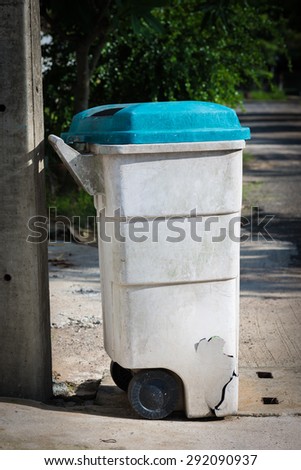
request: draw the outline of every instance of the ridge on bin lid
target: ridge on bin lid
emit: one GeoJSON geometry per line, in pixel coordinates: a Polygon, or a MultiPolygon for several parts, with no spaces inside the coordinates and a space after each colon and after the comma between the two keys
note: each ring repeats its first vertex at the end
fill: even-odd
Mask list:
{"type": "Polygon", "coordinates": [[[171,102],[158,102],[123,104],[114,104],[95,107],[84,111],[74,116],[69,131],[62,134],[62,138],[68,143],[77,143],[113,144],[140,144],[163,143],[197,142],[243,140],[251,138],[249,128],[241,126],[235,111],[225,106],[209,102],[191,101],[173,101],[171,102]]]}

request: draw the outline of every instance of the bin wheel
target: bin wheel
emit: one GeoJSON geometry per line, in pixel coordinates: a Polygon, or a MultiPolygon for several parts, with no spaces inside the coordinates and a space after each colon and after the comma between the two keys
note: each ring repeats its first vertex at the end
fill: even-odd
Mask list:
{"type": "Polygon", "coordinates": [[[141,417],[149,419],[161,419],[166,417],[176,409],[180,393],[178,383],[174,376],[168,371],[160,369],[154,369],[152,370],[141,371],[134,375],[129,385],[128,396],[130,403],[133,408],[141,417]]]}
{"type": "Polygon", "coordinates": [[[117,362],[111,361],[110,370],[111,375],[114,382],[120,389],[126,392],[127,392],[129,384],[133,376],[133,375],[130,369],[123,368],[123,367],[118,364],[117,362]]]}

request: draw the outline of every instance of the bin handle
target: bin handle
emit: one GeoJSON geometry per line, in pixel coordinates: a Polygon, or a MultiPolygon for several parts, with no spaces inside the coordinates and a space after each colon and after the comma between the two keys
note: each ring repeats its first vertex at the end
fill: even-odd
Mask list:
{"type": "Polygon", "coordinates": [[[100,166],[102,160],[93,154],[81,154],[77,151],[65,143],[61,138],[54,135],[49,135],[48,140],[75,180],[88,194],[93,195],[104,193],[102,181],[102,172],[100,166]]]}

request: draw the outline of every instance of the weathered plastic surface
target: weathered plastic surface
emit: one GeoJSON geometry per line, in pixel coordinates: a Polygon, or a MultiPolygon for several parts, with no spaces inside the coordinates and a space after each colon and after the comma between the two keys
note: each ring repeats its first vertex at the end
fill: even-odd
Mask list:
{"type": "Polygon", "coordinates": [[[237,368],[238,356],[239,278],[221,281],[167,284],[121,286],[111,281],[107,258],[103,265],[106,276],[103,280],[104,284],[105,304],[104,302],[105,347],[109,354],[124,367],[136,370],[147,368],[165,368],[174,372],[181,378],[184,387],[185,409],[187,417],[194,418],[210,415],[223,416],[236,413],[238,404],[238,373],[237,368]]]}
{"type": "Polygon", "coordinates": [[[227,107],[213,103],[194,101],[176,101],[170,102],[136,103],[129,104],[100,106],[86,110],[74,116],[69,132],[62,134],[63,139],[68,143],[81,142],[86,142],[104,144],[140,144],[178,142],[193,142],[242,140],[250,138],[250,129],[241,126],[235,111],[227,107]]]}
{"type": "Polygon", "coordinates": [[[239,237],[240,227],[242,149],[244,142],[197,144],[183,150],[181,143],[170,153],[170,145],[160,146],[160,150],[154,146],[144,146],[141,158],[126,146],[117,148],[98,145],[92,146],[94,152],[103,157],[103,178],[106,194],[95,196],[95,204],[99,212],[105,207],[106,214],[110,216],[120,207],[119,231],[125,242],[114,239],[114,223],[106,223],[106,234],[113,242],[100,242],[100,257],[102,261],[103,279],[105,346],[109,355],[124,367],[134,369],[163,367],[176,373],[182,380],[185,392],[185,409],[188,417],[199,417],[215,413],[218,417],[237,412],[238,394],[237,360],[238,354],[239,237]],[[148,237],[142,242],[135,242],[130,235],[130,224],[146,229],[136,237],[148,237]],[[179,238],[179,233],[170,231],[170,227],[184,229],[185,239],[172,243],[166,237],[179,238]],[[192,239],[191,226],[194,221],[198,237],[202,237],[202,242],[192,239]],[[169,223],[163,216],[175,216],[169,223]],[[131,221],[124,221],[122,217],[135,218],[131,221]],[[195,216],[191,216],[191,209],[195,209],[195,216]]]}
{"type": "MultiPolygon", "coordinates": [[[[90,144],[88,149],[98,163],[93,167],[93,159],[86,160],[94,169],[99,179],[93,180],[95,206],[102,222],[107,221],[99,230],[99,246],[102,276],[104,336],[106,350],[113,361],[128,369],[165,368],[177,374],[183,381],[185,410],[188,417],[200,417],[214,414],[221,416],[236,413],[238,404],[238,381],[239,267],[239,243],[242,182],[242,149],[246,143],[241,139],[218,141],[115,145],[90,144]]],[[[73,164],[72,171],[81,167],[83,155],[79,166],[73,164]]]]}
{"type": "Polygon", "coordinates": [[[94,154],[83,155],[69,146],[60,138],[54,135],[50,135],[48,139],[54,149],[60,157],[77,183],[90,195],[100,194],[104,192],[101,175],[103,173],[99,167],[101,160],[96,158],[94,154]]]}
{"type": "Polygon", "coordinates": [[[106,190],[106,213],[113,217],[116,210],[120,210],[120,216],[140,216],[147,217],[170,216],[188,216],[192,210],[197,215],[225,214],[240,211],[241,205],[241,177],[242,169],[241,150],[244,145],[244,140],[243,141],[225,142],[223,150],[216,143],[204,143],[157,145],[145,145],[121,146],[128,151],[128,147],[141,149],[141,153],[119,154],[120,147],[93,146],[93,152],[102,156],[103,166],[103,179],[106,190]]]}
{"type": "Polygon", "coordinates": [[[151,219],[136,218],[132,221],[126,222],[117,219],[106,224],[104,240],[110,238],[110,242],[104,241],[103,251],[110,251],[110,259],[115,269],[112,273],[112,282],[122,285],[141,284],[151,284],[195,282],[233,278],[239,275],[239,256],[240,212],[219,216],[180,217],[164,220],[163,218],[151,219]],[[118,233],[117,240],[114,233],[118,233]]]}

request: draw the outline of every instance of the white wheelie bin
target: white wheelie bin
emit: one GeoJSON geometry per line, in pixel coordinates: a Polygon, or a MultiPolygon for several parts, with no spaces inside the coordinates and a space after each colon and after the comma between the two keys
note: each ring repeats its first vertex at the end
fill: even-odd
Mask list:
{"type": "Polygon", "coordinates": [[[69,132],[62,134],[62,139],[55,136],[48,137],[51,143],[77,181],[94,197],[96,210],[99,217],[98,232],[102,288],[105,349],[112,360],[111,373],[116,384],[128,393],[129,401],[136,412],[143,417],[151,419],[163,418],[182,406],[188,418],[236,414],[238,405],[238,363],[240,216],[242,188],[242,150],[250,134],[249,128],[242,128],[235,112],[227,107],[207,102],[186,101],[145,103],[101,106],[90,109],[74,116],[69,132]]]}

